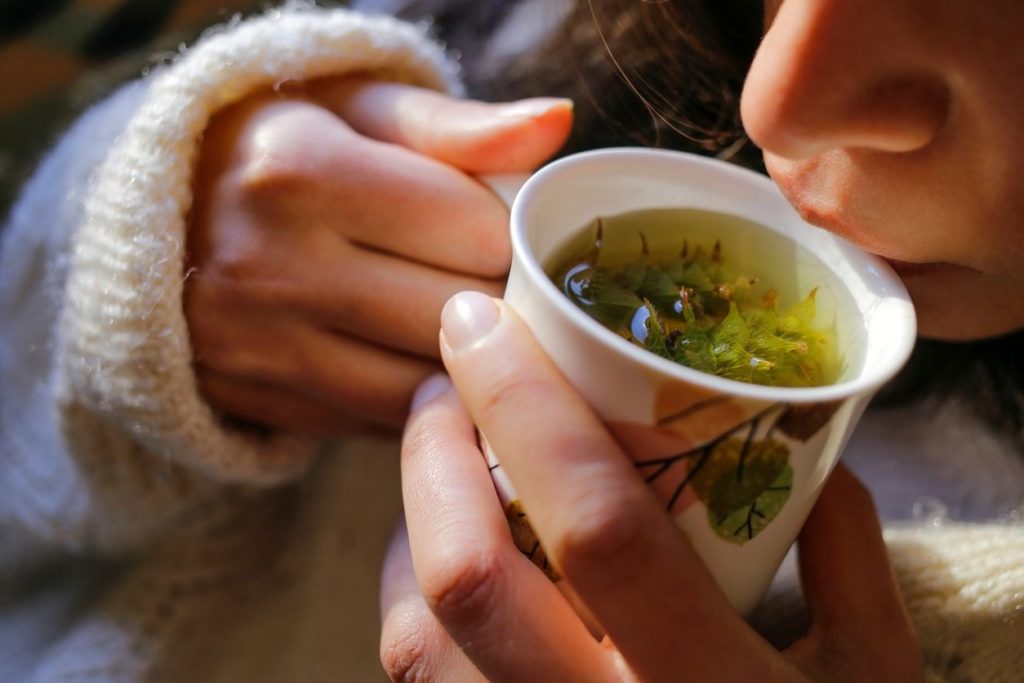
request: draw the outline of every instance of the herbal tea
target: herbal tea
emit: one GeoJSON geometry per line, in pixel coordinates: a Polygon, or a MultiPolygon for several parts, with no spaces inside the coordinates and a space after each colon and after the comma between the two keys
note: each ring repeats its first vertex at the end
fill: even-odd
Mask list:
{"type": "Polygon", "coordinates": [[[564,294],[591,317],[624,338],[664,358],[701,371],[734,380],[765,385],[796,387],[818,386],[836,381],[841,367],[833,324],[821,324],[817,285],[798,293],[791,273],[795,260],[815,257],[760,225],[735,216],[696,209],[651,209],[598,218],[560,248],[545,270],[564,294]],[[794,250],[804,251],[794,258],[794,250]]]}

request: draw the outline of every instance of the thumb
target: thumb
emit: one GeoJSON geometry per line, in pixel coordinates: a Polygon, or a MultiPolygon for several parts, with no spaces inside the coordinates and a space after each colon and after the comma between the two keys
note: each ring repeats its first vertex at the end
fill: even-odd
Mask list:
{"type": "Polygon", "coordinates": [[[533,170],[559,150],[568,136],[572,126],[572,101],[561,98],[535,98],[496,104],[454,98],[436,91],[400,84],[347,77],[336,79],[323,79],[310,85],[308,92],[358,132],[374,139],[398,144],[472,174],[520,172],[533,170]]]}

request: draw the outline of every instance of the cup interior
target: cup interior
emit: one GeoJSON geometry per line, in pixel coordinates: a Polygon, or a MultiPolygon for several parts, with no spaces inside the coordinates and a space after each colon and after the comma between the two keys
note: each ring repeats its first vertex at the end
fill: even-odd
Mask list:
{"type": "Polygon", "coordinates": [[[884,261],[803,220],[769,178],[728,163],[675,151],[619,148],[575,154],[548,165],[530,178],[517,196],[512,209],[512,239],[514,256],[541,295],[553,298],[555,306],[584,332],[660,372],[725,393],[792,402],[829,401],[874,390],[893,375],[909,357],[917,330],[913,309],[903,284],[884,261]],[[544,269],[566,241],[597,219],[643,209],[690,208],[729,214],[761,225],[765,230],[748,230],[730,240],[727,234],[722,241],[741,264],[759,264],[770,254],[765,270],[788,275],[770,280],[783,301],[795,302],[817,287],[817,325],[834,328],[843,366],[835,383],[811,388],[766,387],[741,383],[698,372],[645,352],[606,329],[572,304],[549,279],[544,269]]]}

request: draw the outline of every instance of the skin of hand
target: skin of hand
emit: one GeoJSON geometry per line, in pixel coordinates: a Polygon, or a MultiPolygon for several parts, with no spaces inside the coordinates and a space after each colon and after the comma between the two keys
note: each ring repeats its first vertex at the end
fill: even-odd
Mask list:
{"type": "Polygon", "coordinates": [[[731,607],[686,538],[679,532],[597,417],[557,371],[510,307],[479,292],[458,294],[442,311],[442,355],[454,386],[441,374],[427,381],[417,394],[403,442],[402,475],[407,527],[395,535],[385,567],[382,588],[383,633],[380,656],[393,681],[426,681],[920,681],[923,674],[920,650],[901,601],[869,493],[842,467],[830,478],[800,537],[800,573],[814,624],[807,636],[780,653],[754,632],[731,607]],[[550,559],[607,636],[596,640],[555,585],[515,548],[476,436],[476,424],[499,453],[550,559]]]}
{"type": "Polygon", "coordinates": [[[510,259],[505,205],[473,177],[478,174],[531,171],[560,149],[571,128],[572,106],[567,100],[541,98],[497,105],[464,100],[409,86],[350,77],[317,81],[251,97],[217,114],[205,132],[194,176],[194,205],[190,216],[184,304],[200,392],[217,411],[256,426],[323,435],[399,429],[416,385],[438,369],[437,332],[441,306],[456,292],[467,289],[499,294],[510,259]]]}

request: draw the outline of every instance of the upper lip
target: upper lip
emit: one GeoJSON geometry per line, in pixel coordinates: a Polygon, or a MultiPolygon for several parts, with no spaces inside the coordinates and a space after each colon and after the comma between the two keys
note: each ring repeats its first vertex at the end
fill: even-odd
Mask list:
{"type": "Polygon", "coordinates": [[[949,266],[954,265],[946,262],[914,260],[892,256],[882,243],[871,239],[869,234],[854,227],[853,223],[846,221],[839,217],[831,216],[814,216],[810,222],[819,227],[843,238],[862,249],[878,256],[889,263],[896,270],[904,273],[919,272],[943,266],[949,266]]]}
{"type": "Polygon", "coordinates": [[[896,269],[905,272],[929,270],[942,266],[954,266],[959,265],[948,262],[926,260],[903,254],[889,241],[879,235],[884,232],[881,225],[872,229],[871,217],[859,215],[851,205],[850,197],[840,190],[838,195],[826,193],[824,196],[812,190],[816,185],[813,173],[822,159],[817,158],[811,161],[800,163],[777,161],[772,177],[782,192],[805,221],[830,232],[866,251],[882,258],[896,269]]]}
{"type": "Polygon", "coordinates": [[[885,258],[893,258],[886,255],[882,245],[871,239],[869,234],[856,228],[853,223],[832,214],[824,215],[816,213],[812,210],[800,210],[806,221],[818,227],[839,236],[865,250],[885,258]]]}

